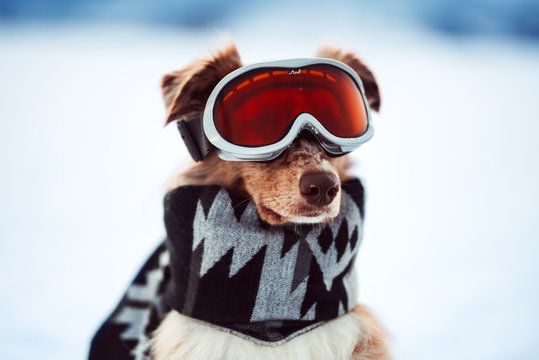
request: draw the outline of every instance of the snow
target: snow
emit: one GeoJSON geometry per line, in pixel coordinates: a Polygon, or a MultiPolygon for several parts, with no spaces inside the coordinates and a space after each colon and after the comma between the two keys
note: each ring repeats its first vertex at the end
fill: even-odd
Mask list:
{"type": "Polygon", "coordinates": [[[455,39],[427,33],[398,21],[343,12],[323,14],[294,7],[281,14],[276,8],[247,7],[223,33],[222,29],[197,30],[114,24],[33,24],[0,26],[0,281],[4,285],[0,301],[1,359],[84,359],[92,334],[116,304],[137,269],[164,235],[161,204],[168,179],[180,167],[188,164],[188,156],[174,127],[163,128],[164,112],[159,89],[161,75],[211,51],[215,45],[234,38],[245,62],[312,54],[320,40],[357,51],[376,73],[382,92],[382,111],[375,119],[376,132],[373,140],[355,153],[356,171],[365,181],[368,196],[365,234],[359,258],[361,300],[374,310],[394,336],[393,349],[396,359],[537,359],[539,319],[538,204],[538,140],[539,50],[536,45],[512,39],[482,38],[455,39]]]}

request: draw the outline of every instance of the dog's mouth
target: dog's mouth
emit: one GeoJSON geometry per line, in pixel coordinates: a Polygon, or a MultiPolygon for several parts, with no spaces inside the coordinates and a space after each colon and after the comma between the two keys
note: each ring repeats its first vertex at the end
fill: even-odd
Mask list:
{"type": "Polygon", "coordinates": [[[265,206],[262,205],[258,207],[259,214],[263,220],[264,220],[271,224],[279,224],[285,222],[284,217],[271,209],[265,206]]]}
{"type": "Polygon", "coordinates": [[[310,206],[299,206],[286,214],[282,214],[263,205],[257,207],[260,215],[263,220],[271,224],[282,224],[287,222],[300,223],[322,223],[330,220],[338,215],[338,208],[336,209],[332,206],[314,207],[310,206]]]}

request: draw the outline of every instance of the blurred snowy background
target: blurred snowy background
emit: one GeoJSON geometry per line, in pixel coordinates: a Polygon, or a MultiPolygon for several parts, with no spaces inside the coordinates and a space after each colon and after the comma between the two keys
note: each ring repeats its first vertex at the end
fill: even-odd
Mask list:
{"type": "Polygon", "coordinates": [[[357,174],[365,180],[368,196],[365,235],[359,259],[362,301],[372,307],[392,333],[395,359],[458,359],[539,359],[539,166],[539,2],[523,0],[376,1],[279,1],[267,2],[210,0],[169,1],[0,0],[0,320],[0,359],[85,359],[91,336],[116,303],[143,261],[163,237],[161,201],[170,175],[190,161],[175,127],[163,128],[164,112],[159,89],[160,76],[210,52],[229,38],[234,39],[245,62],[311,55],[320,43],[336,44],[358,53],[376,74],[382,91],[382,111],[375,119],[376,133],[372,141],[354,153],[357,174]]]}

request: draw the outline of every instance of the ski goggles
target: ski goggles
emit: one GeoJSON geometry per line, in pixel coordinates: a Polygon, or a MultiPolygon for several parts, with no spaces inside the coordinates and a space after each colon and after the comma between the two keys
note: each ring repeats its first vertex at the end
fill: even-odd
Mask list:
{"type": "Polygon", "coordinates": [[[178,127],[191,155],[195,161],[201,161],[214,147],[220,159],[232,161],[264,161],[276,158],[290,145],[301,131],[309,130],[329,154],[338,156],[352,151],[371,138],[373,134],[373,129],[370,123],[370,112],[361,79],[353,69],[335,59],[307,58],[305,59],[290,59],[249,65],[232,72],[220,81],[210,95],[203,113],[178,121],[178,127]]]}

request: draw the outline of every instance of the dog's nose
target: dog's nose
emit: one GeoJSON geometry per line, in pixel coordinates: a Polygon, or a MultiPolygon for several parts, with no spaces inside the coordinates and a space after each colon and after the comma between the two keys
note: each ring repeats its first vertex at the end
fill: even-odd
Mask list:
{"type": "Polygon", "coordinates": [[[299,184],[300,191],[302,195],[307,201],[309,204],[323,206],[330,204],[337,195],[340,188],[338,178],[333,174],[325,172],[313,172],[304,174],[300,179],[299,184]]]}

